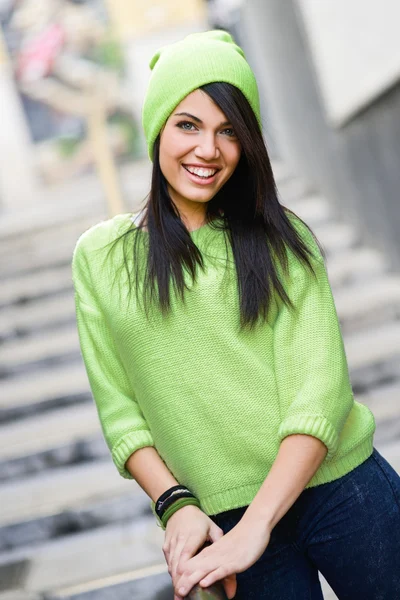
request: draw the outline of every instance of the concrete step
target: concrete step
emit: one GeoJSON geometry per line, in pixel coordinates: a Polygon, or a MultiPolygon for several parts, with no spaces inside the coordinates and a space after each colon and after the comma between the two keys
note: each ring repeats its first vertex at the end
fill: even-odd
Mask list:
{"type": "Polygon", "coordinates": [[[356,247],[344,251],[329,257],[326,263],[330,282],[333,288],[337,288],[371,279],[375,280],[377,276],[383,274],[387,269],[387,263],[383,255],[377,251],[373,249],[365,247],[356,247]]]}
{"type": "Polygon", "coordinates": [[[315,194],[313,195],[308,195],[292,203],[290,208],[303,220],[312,228],[313,228],[315,224],[319,224],[326,223],[333,215],[331,205],[321,196],[315,194]]]}
{"type": "Polygon", "coordinates": [[[69,443],[59,444],[45,450],[0,462],[0,486],[6,483],[8,484],[45,473],[50,476],[53,473],[59,472],[63,469],[79,465],[92,463],[95,461],[105,460],[110,458],[110,454],[103,436],[99,433],[94,435],[76,440],[69,443]]]}
{"type": "Polygon", "coordinates": [[[0,241],[0,252],[4,250],[7,254],[8,261],[0,263],[0,278],[5,281],[19,278],[33,273],[37,273],[41,270],[70,264],[74,247],[81,234],[93,225],[107,219],[106,215],[93,213],[89,216],[64,223],[60,226],[32,232],[22,239],[11,243],[7,240],[0,241]]]}
{"type": "Polygon", "coordinates": [[[275,180],[277,184],[286,181],[294,179],[293,173],[291,172],[286,163],[278,159],[271,159],[271,164],[275,180]]]}
{"type": "Polygon", "coordinates": [[[372,411],[379,426],[380,421],[383,423],[389,420],[395,420],[400,418],[400,379],[391,384],[372,389],[356,398],[358,400],[369,407],[372,411]]]}
{"type": "Polygon", "coordinates": [[[395,358],[400,360],[400,321],[389,323],[345,336],[345,344],[346,352],[350,368],[355,370],[369,367],[375,364],[380,364],[389,359],[395,358]]]}
{"type": "Polygon", "coordinates": [[[171,579],[167,571],[167,565],[165,563],[113,576],[71,587],[46,593],[45,600],[110,600],[118,598],[118,600],[130,600],[134,599],[147,600],[172,600],[173,594],[171,579]]]}
{"type": "Polygon", "coordinates": [[[74,322],[72,326],[68,325],[59,329],[42,332],[36,335],[29,336],[25,338],[12,340],[3,344],[0,348],[0,372],[5,373],[16,371],[22,371],[26,363],[38,363],[42,361],[51,360],[54,365],[56,357],[79,357],[79,341],[77,329],[74,322]]]}
{"type": "MultiPolygon", "coordinates": [[[[3,213],[0,223],[0,239],[16,243],[36,231],[45,231],[56,227],[59,232],[65,223],[85,216],[89,217],[101,213],[106,215],[107,207],[100,181],[96,173],[89,173],[76,178],[72,178],[60,185],[50,186],[42,190],[43,198],[39,206],[26,207],[23,212],[19,211],[12,214],[3,213]]],[[[118,172],[123,192],[125,206],[127,211],[136,210],[143,202],[149,190],[151,178],[152,163],[146,159],[135,161],[130,161],[118,166],[118,172]]]]}
{"type": "Polygon", "coordinates": [[[20,407],[26,407],[59,399],[63,399],[84,393],[89,392],[89,385],[85,369],[81,360],[78,364],[65,365],[39,370],[34,373],[30,374],[29,378],[22,376],[7,379],[1,383],[2,392],[0,396],[0,412],[3,410],[11,410],[20,407]]]}
{"type": "Polygon", "coordinates": [[[43,596],[33,593],[26,592],[22,590],[13,590],[5,592],[0,592],[0,600],[43,600],[43,596]]]}
{"type": "MultiPolygon", "coordinates": [[[[132,496],[131,492],[106,499],[95,500],[90,503],[52,514],[31,518],[33,519],[0,527],[0,554],[36,544],[40,544],[75,534],[91,531],[113,524],[122,523],[128,523],[139,520],[146,516],[152,515],[149,499],[145,494],[132,496]]],[[[0,581],[1,579],[1,566],[0,568],[0,581]]]]}
{"type": "MultiPolygon", "coordinates": [[[[25,257],[29,262],[34,255],[35,251],[45,248],[48,249],[57,250],[60,241],[71,240],[71,242],[85,230],[99,220],[107,218],[105,214],[101,212],[92,212],[72,215],[67,219],[58,220],[57,215],[53,215],[50,221],[44,220],[41,225],[24,233],[24,235],[17,235],[13,237],[0,237],[0,251],[8,249],[11,256],[25,257]]],[[[5,263],[0,262],[2,272],[5,263]]],[[[47,257],[51,260],[51,255],[47,257]]]]}
{"type": "Polygon", "coordinates": [[[9,483],[3,483],[0,489],[0,504],[2,508],[0,516],[0,527],[58,513],[78,507],[88,506],[96,501],[117,497],[131,492],[133,503],[136,496],[145,494],[134,481],[125,479],[120,476],[110,458],[81,465],[73,466],[50,472],[45,472],[38,475],[9,483]]]}
{"type": "Polygon", "coordinates": [[[278,194],[281,204],[295,211],[296,202],[316,192],[302,179],[294,177],[285,177],[277,183],[278,194]]]}
{"type": "Polygon", "coordinates": [[[24,582],[24,591],[38,593],[48,590],[70,587],[132,571],[163,563],[164,559],[161,548],[163,542],[164,534],[157,525],[153,516],[148,516],[139,521],[108,526],[97,530],[73,535],[57,540],[0,554],[0,564],[5,563],[11,564],[24,560],[29,560],[29,569],[24,582]]]}
{"type": "Polygon", "coordinates": [[[73,290],[71,289],[64,293],[30,302],[26,305],[8,307],[0,311],[0,341],[4,341],[22,337],[40,330],[44,330],[68,323],[73,323],[75,318],[75,310],[73,290]]]}
{"type": "Polygon", "coordinates": [[[371,391],[360,397],[360,401],[367,405],[373,413],[377,424],[377,428],[375,434],[375,441],[376,445],[392,443],[396,441],[398,443],[400,439],[400,379],[390,385],[383,386],[371,391]]]}
{"type": "Polygon", "coordinates": [[[85,404],[57,409],[0,426],[0,437],[1,441],[0,452],[0,461],[10,460],[38,453],[81,440],[101,433],[98,416],[94,403],[85,403],[85,404]]]}
{"type": "Polygon", "coordinates": [[[22,304],[38,298],[43,298],[49,295],[64,292],[72,288],[72,283],[71,266],[67,265],[59,268],[47,268],[35,273],[28,274],[17,278],[7,279],[0,285],[0,307],[3,307],[14,304],[22,304]]]}
{"type": "Polygon", "coordinates": [[[346,286],[334,291],[335,302],[342,326],[344,331],[351,331],[387,322],[400,317],[400,277],[396,275],[385,274],[371,282],[371,281],[364,282],[357,285],[346,286]]]}
{"type": "Polygon", "coordinates": [[[312,229],[322,246],[328,256],[338,253],[343,253],[354,247],[359,241],[359,236],[357,232],[353,227],[346,223],[331,221],[323,223],[315,223],[312,229]]]}
{"type": "Polygon", "coordinates": [[[31,274],[38,273],[43,269],[56,268],[70,264],[75,243],[79,236],[79,233],[71,239],[68,236],[65,240],[61,233],[55,244],[46,244],[42,243],[37,247],[27,250],[26,254],[22,252],[13,254],[8,250],[11,259],[4,265],[0,265],[0,279],[2,283],[6,281],[12,281],[19,277],[26,276],[31,274]]]}

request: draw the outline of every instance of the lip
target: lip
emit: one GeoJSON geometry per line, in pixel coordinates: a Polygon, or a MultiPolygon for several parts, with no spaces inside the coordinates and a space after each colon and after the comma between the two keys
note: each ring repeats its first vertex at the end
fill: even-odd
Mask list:
{"type": "Polygon", "coordinates": [[[183,164],[184,167],[191,167],[209,169],[215,169],[219,171],[222,167],[218,165],[214,164],[208,164],[190,163],[186,163],[188,164],[183,164]]]}
{"type": "MultiPolygon", "coordinates": [[[[214,183],[220,169],[212,176],[207,178],[201,178],[189,172],[185,167],[185,165],[182,165],[188,178],[194,183],[198,185],[209,185],[213,183],[214,183]]],[[[193,167],[196,165],[191,164],[187,166],[193,167]]],[[[214,167],[206,167],[209,168],[216,168],[214,167]]]]}

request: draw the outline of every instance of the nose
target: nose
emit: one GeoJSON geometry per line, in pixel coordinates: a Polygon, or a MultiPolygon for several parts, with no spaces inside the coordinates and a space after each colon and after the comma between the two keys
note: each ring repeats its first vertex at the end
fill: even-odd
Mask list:
{"type": "Polygon", "coordinates": [[[219,157],[220,151],[214,134],[210,132],[210,134],[202,136],[196,148],[195,153],[198,157],[208,161],[219,157]]]}

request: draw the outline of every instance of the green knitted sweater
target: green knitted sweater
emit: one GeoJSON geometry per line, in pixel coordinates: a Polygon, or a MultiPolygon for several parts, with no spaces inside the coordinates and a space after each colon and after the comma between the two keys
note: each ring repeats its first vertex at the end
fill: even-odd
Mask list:
{"type": "MultiPolygon", "coordinates": [[[[289,252],[289,276],[285,287],[296,308],[296,312],[274,299],[267,323],[251,331],[239,332],[239,306],[232,250],[225,244],[224,233],[207,224],[189,233],[205,259],[206,270],[199,269],[196,282],[185,272],[186,283],[185,303],[171,290],[172,312],[164,317],[154,309],[147,321],[142,303],[137,304],[134,289],[128,304],[126,271],[123,267],[122,244],[118,243],[108,258],[106,244],[128,229],[136,227],[131,214],[122,214],[93,226],[80,237],[76,245],[72,261],[77,321],[81,350],[105,439],[116,467],[123,478],[132,478],[124,465],[131,454],[142,447],[154,446],[177,481],[190,489],[199,499],[203,510],[209,515],[250,504],[271,468],[283,437],[297,433],[316,436],[328,447],[328,454],[307,488],[339,478],[366,460],[373,450],[374,417],[367,407],[354,401],[340,328],[323,259],[311,235],[296,217],[290,217],[305,241],[313,249],[315,277],[289,252]]],[[[140,230],[144,242],[149,233],[140,230]]]]}

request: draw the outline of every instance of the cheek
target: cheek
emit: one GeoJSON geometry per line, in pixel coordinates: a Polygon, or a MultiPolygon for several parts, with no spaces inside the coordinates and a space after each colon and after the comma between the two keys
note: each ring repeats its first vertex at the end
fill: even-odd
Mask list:
{"type": "Polygon", "coordinates": [[[168,130],[168,131],[162,140],[160,147],[160,156],[165,154],[165,159],[170,161],[170,162],[179,160],[182,157],[190,150],[190,141],[187,137],[180,135],[180,131],[168,130]]]}
{"type": "Polygon", "coordinates": [[[231,172],[233,172],[238,164],[241,156],[241,150],[240,146],[235,144],[236,145],[232,144],[226,147],[225,152],[225,160],[226,164],[231,172]]]}

